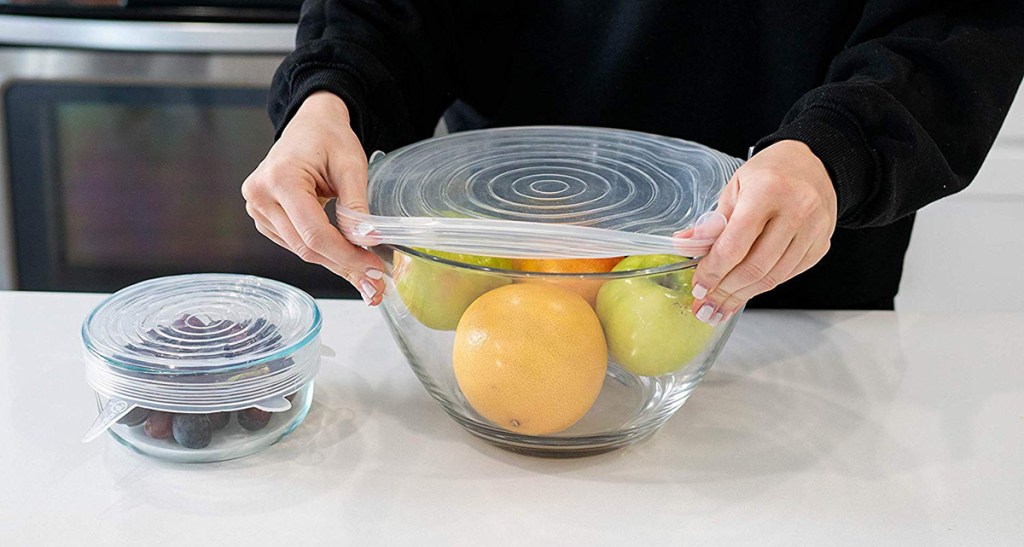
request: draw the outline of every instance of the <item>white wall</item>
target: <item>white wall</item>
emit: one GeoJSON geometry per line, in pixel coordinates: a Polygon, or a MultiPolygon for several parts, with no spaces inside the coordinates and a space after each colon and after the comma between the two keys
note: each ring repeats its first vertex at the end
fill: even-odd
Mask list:
{"type": "Polygon", "coordinates": [[[1024,311],[1024,180],[1024,88],[1022,88],[997,140],[977,178],[965,191],[925,207],[918,214],[906,261],[900,292],[896,300],[897,309],[931,311],[970,311],[975,310],[1024,311]]]}

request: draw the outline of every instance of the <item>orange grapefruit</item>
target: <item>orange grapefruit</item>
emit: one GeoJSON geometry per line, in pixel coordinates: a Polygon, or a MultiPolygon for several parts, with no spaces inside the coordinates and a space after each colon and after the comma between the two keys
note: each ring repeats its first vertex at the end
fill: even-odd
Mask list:
{"type": "Polygon", "coordinates": [[[543,435],[565,430],[583,417],[595,402],[602,387],[607,365],[607,345],[600,322],[590,305],[575,292],[545,284],[528,283],[503,286],[485,293],[466,309],[456,329],[453,359],[454,371],[459,387],[471,406],[486,419],[510,431],[530,435],[543,435]]]}
{"type": "MultiPolygon", "coordinates": [[[[519,271],[551,273],[574,273],[581,274],[610,272],[624,257],[615,257],[611,258],[551,259],[513,259],[512,266],[519,271]]],[[[594,305],[603,280],[566,278],[568,279],[524,279],[525,283],[542,283],[551,284],[575,292],[581,296],[592,306],[594,305]]]]}

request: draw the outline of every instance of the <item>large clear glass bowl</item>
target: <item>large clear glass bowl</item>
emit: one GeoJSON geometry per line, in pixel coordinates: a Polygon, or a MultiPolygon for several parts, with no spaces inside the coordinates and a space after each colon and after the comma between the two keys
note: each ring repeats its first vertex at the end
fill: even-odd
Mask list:
{"type": "Polygon", "coordinates": [[[698,261],[681,258],[665,265],[604,273],[574,274],[529,272],[483,266],[443,258],[416,249],[383,245],[373,248],[388,266],[382,309],[391,331],[425,389],[457,423],[475,436],[505,449],[537,456],[574,457],[602,453],[634,443],[657,431],[685,402],[704,377],[730,335],[739,314],[713,328],[696,321],[689,309],[690,279],[698,261]],[[453,362],[456,326],[466,306],[487,291],[518,283],[546,283],[587,296],[605,334],[608,356],[603,383],[595,401],[582,418],[563,431],[540,434],[525,434],[493,422],[476,410],[461,390],[453,362]]]}

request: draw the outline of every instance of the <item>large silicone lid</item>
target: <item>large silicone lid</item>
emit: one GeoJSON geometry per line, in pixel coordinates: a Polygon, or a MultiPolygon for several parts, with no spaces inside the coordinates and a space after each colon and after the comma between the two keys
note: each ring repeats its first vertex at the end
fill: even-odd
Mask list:
{"type": "Polygon", "coordinates": [[[452,251],[468,238],[482,254],[503,254],[509,256],[547,254],[545,245],[519,253],[515,246],[535,245],[547,235],[557,240],[551,251],[555,257],[565,245],[593,236],[593,240],[568,251],[569,256],[586,256],[587,245],[621,238],[626,248],[607,251],[611,253],[657,250],[634,247],[639,242],[669,244],[667,236],[693,225],[701,215],[713,209],[720,192],[742,160],[685,140],[625,130],[581,127],[540,126],[491,129],[464,132],[422,141],[371,160],[368,194],[371,216],[362,216],[343,209],[339,211],[346,234],[357,238],[371,234],[383,242],[431,245],[452,251]],[[464,219],[486,219],[492,223],[465,223],[464,219]],[[565,226],[603,230],[564,231],[565,226]]]}

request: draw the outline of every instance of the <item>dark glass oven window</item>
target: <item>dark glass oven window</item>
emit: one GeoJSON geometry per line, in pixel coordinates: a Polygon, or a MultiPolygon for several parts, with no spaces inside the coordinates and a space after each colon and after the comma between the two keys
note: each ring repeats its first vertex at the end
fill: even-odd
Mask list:
{"type": "Polygon", "coordinates": [[[343,281],[326,271],[305,263],[261,236],[245,212],[239,186],[272,145],[272,130],[264,110],[266,90],[253,89],[128,87],[33,83],[11,85],[5,94],[19,289],[111,291],[138,280],[161,275],[205,271],[249,273],[281,279],[320,296],[353,295],[343,281]]]}

